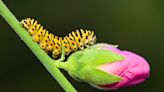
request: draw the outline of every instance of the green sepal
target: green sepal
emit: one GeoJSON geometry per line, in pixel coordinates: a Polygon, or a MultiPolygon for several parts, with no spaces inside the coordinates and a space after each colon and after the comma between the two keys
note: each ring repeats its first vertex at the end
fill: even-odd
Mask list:
{"type": "Polygon", "coordinates": [[[83,68],[80,72],[80,74],[84,77],[81,77],[85,79],[82,79],[89,83],[97,85],[103,85],[116,83],[122,81],[122,77],[115,75],[110,74],[105,72],[93,67],[87,67],[83,68]]]}
{"type": "Polygon", "coordinates": [[[79,60],[75,60],[82,63],[85,63],[86,65],[97,66],[107,63],[117,62],[123,60],[124,58],[124,57],[118,54],[114,53],[111,51],[103,49],[89,48],[91,49],[88,49],[84,50],[83,55],[79,60]]]}
{"type": "Polygon", "coordinates": [[[89,48],[84,50],[78,51],[69,56],[69,57],[66,62],[60,62],[58,63],[58,67],[61,68],[66,69],[64,70],[68,71],[69,75],[76,80],[84,81],[89,83],[90,84],[103,85],[107,84],[111,84],[116,83],[121,81],[123,79],[119,76],[115,75],[99,70],[97,67],[104,64],[108,63],[119,62],[123,60],[124,58],[124,57],[120,55],[109,50],[102,49],[98,48],[89,48]]]}

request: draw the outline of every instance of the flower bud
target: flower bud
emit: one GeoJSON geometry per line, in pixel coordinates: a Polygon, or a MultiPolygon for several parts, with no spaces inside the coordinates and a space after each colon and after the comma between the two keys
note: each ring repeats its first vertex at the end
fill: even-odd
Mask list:
{"type": "Polygon", "coordinates": [[[119,50],[117,47],[117,46],[106,44],[96,44],[90,48],[83,51],[79,51],[74,53],[69,57],[67,62],[62,62],[58,64],[58,67],[61,68],[65,69],[69,74],[70,76],[79,81],[83,81],[88,83],[93,86],[100,89],[117,89],[123,87],[127,87],[132,86],[138,84],[142,82],[147,78],[149,77],[149,72],[150,68],[148,63],[147,63],[145,59],[138,55],[128,51],[119,50]]]}
{"type": "Polygon", "coordinates": [[[149,77],[150,69],[149,65],[146,60],[142,57],[136,54],[129,51],[119,50],[118,48],[114,47],[111,45],[107,45],[103,44],[105,45],[99,45],[99,46],[97,45],[98,48],[102,48],[113,52],[123,56],[125,57],[125,59],[119,62],[115,62],[110,64],[105,64],[98,67],[98,69],[99,69],[106,72],[111,74],[111,73],[115,75],[120,76],[124,79],[123,80],[117,83],[106,85],[98,85],[97,87],[104,89],[115,89],[123,87],[128,87],[138,84],[142,82],[149,77]]]}

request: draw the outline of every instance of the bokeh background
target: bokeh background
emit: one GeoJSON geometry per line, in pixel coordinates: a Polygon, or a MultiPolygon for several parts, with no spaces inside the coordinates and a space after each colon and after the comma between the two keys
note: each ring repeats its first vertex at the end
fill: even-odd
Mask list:
{"type": "MultiPolygon", "coordinates": [[[[124,88],[114,91],[106,91],[109,92],[159,92],[163,92],[164,78],[163,80],[164,74],[163,72],[164,68],[164,16],[164,0],[99,0],[3,0],[19,20],[23,18],[29,17],[37,19],[47,29],[51,32],[58,35],[63,36],[67,34],[73,30],[81,28],[94,30],[97,36],[99,42],[104,42],[112,44],[118,44],[119,48],[129,50],[137,53],[143,56],[147,59],[151,66],[151,74],[150,78],[143,83],[139,85],[129,88],[124,88]]],[[[58,84],[28,48],[20,39],[16,34],[4,20],[1,16],[0,18],[0,92],[63,92],[62,88],[58,84]]],[[[66,72],[62,71],[76,88],[80,92],[104,92],[99,90],[92,87],[85,83],[81,83],[77,82],[68,76],[66,72]]]]}

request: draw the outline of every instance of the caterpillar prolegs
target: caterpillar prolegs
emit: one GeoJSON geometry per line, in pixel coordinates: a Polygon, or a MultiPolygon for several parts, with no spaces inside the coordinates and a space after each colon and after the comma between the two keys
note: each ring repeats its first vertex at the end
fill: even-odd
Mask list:
{"type": "Polygon", "coordinates": [[[81,29],[79,30],[73,31],[64,37],[60,37],[51,33],[48,32],[48,30],[44,29],[42,25],[35,20],[31,18],[28,18],[24,19],[20,22],[23,27],[25,28],[32,37],[33,41],[37,42],[42,49],[49,54],[49,52],[52,56],[52,58],[56,59],[60,57],[62,49],[62,46],[64,46],[64,51],[66,56],[70,55],[71,53],[81,49],[88,48],[88,47],[96,42],[96,36],[93,31],[81,29]]]}

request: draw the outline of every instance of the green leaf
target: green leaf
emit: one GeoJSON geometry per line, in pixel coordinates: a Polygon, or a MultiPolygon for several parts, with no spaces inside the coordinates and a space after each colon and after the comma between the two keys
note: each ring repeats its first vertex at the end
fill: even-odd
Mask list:
{"type": "Polygon", "coordinates": [[[96,66],[107,63],[110,63],[123,60],[124,58],[124,57],[118,54],[114,53],[111,51],[103,49],[89,48],[91,49],[88,49],[84,50],[83,55],[81,58],[80,57],[78,61],[77,59],[78,62],[85,63],[85,64],[94,66],[95,65],[96,66]]]}
{"type": "Polygon", "coordinates": [[[89,83],[97,85],[103,85],[116,83],[121,81],[122,79],[122,77],[115,75],[110,74],[95,68],[91,67],[84,67],[80,72],[82,76],[83,80],[89,83]]]}

